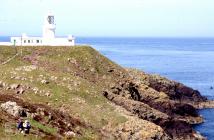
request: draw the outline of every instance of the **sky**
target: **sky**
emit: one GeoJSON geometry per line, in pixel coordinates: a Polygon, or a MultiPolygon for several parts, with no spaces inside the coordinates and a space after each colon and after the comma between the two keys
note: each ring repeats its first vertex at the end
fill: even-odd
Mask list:
{"type": "Polygon", "coordinates": [[[105,36],[120,37],[214,37],[214,0],[0,0],[1,3],[0,8],[0,36],[13,35],[20,35],[25,32],[29,35],[34,35],[38,36],[42,35],[42,28],[44,17],[50,10],[54,13],[56,21],[56,34],[59,36],[65,36],[69,34],[76,36],[94,36],[101,37],[105,36]]]}

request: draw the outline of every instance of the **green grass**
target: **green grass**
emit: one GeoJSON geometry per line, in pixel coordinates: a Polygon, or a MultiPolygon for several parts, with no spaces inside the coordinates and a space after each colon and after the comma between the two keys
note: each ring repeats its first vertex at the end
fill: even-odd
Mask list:
{"type": "Polygon", "coordinates": [[[55,135],[57,133],[57,129],[55,128],[53,128],[49,126],[44,125],[32,119],[30,119],[31,126],[34,127],[38,129],[40,129],[45,132],[50,134],[55,135]]]}
{"type": "MultiPolygon", "coordinates": [[[[101,94],[103,89],[110,85],[118,77],[115,75],[108,74],[108,70],[112,68],[120,72],[121,67],[116,64],[100,54],[92,48],[87,46],[77,46],[75,47],[23,47],[23,53],[21,57],[20,55],[7,64],[5,65],[0,65],[0,69],[1,80],[9,84],[18,83],[32,87],[37,87],[39,90],[50,91],[51,95],[50,97],[42,96],[40,94],[36,94],[31,90],[27,90],[23,95],[19,96],[26,101],[33,103],[40,103],[45,104],[49,103],[53,108],[59,108],[62,106],[66,106],[71,115],[79,116],[81,120],[89,123],[93,126],[99,129],[106,125],[110,123],[115,126],[126,121],[126,118],[120,115],[118,112],[114,111],[114,107],[107,103],[107,99],[101,94]],[[37,59],[39,64],[38,69],[29,72],[21,71],[16,71],[15,69],[21,66],[28,66],[32,64],[22,58],[36,52],[40,52],[41,53],[37,59]],[[10,78],[14,76],[24,77],[28,80],[23,81],[10,78]],[[42,84],[41,81],[42,78],[38,75],[43,75],[43,78],[51,82],[48,84],[42,84]],[[76,60],[78,67],[74,66],[74,64],[69,63],[68,59],[76,60]],[[80,76],[76,76],[73,74],[78,72],[81,72],[86,78],[80,76]],[[93,83],[90,79],[97,77],[98,75],[98,81],[93,83]],[[108,80],[101,80],[103,75],[109,76],[108,80]],[[55,81],[51,81],[51,76],[59,78],[55,81]],[[84,103],[79,103],[76,99],[84,100],[84,103]],[[30,82],[29,77],[33,77],[33,82],[30,82]],[[89,70],[94,67],[94,72],[89,70]],[[80,84],[76,86],[74,84],[75,82],[80,84]],[[10,73],[15,71],[16,75],[10,73]],[[72,89],[68,89],[69,85],[72,89]],[[62,79],[67,78],[67,81],[62,79]]],[[[5,60],[10,57],[14,55],[15,49],[11,47],[4,47],[0,46],[0,60],[5,60]]],[[[35,121],[31,120],[32,121],[32,125],[45,131],[52,134],[56,133],[55,129],[48,126],[45,126],[35,121]]],[[[87,140],[87,138],[92,139],[97,136],[87,131],[83,137],[87,140]]],[[[17,47],[18,51],[20,51],[20,47],[17,47]]]]}

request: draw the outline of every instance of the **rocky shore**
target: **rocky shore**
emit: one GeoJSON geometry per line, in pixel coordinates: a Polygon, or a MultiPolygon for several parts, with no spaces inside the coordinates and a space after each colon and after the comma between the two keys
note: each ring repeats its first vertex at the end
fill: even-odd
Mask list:
{"type": "Polygon", "coordinates": [[[198,124],[203,122],[203,118],[198,114],[197,109],[207,108],[208,107],[213,108],[213,101],[209,101],[198,92],[198,91],[177,82],[169,80],[158,75],[152,75],[136,70],[126,69],[130,76],[128,79],[124,79],[120,81],[114,86],[112,86],[110,90],[104,91],[103,94],[106,98],[113,102],[117,105],[121,106],[131,113],[136,114],[140,118],[151,122],[161,127],[168,136],[172,139],[206,139],[191,128],[193,124],[198,124]]]}
{"type": "MultiPolygon", "coordinates": [[[[84,46],[79,47],[61,47],[57,48],[53,47],[25,47],[22,54],[6,65],[0,65],[1,70],[0,91],[0,126],[0,133],[1,137],[6,138],[20,137],[20,139],[33,139],[37,138],[46,139],[98,139],[145,140],[204,140],[205,138],[193,129],[192,125],[203,123],[203,117],[198,114],[198,109],[209,108],[214,108],[214,101],[210,101],[201,95],[199,91],[193,89],[182,84],[157,75],[151,75],[135,69],[125,69],[106,58],[90,47],[84,46]],[[16,133],[14,125],[19,117],[29,119],[33,126],[31,135],[24,137],[16,133]],[[10,125],[10,133],[5,133],[5,124],[10,125]]],[[[2,61],[14,53],[14,48],[0,47],[0,61],[2,61]]]]}

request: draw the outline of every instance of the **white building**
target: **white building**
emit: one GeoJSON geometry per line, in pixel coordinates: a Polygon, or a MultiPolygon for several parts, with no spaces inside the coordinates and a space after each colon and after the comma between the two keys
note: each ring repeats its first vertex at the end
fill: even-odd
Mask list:
{"type": "Polygon", "coordinates": [[[41,37],[30,37],[23,33],[21,37],[11,37],[10,42],[0,42],[0,45],[4,45],[11,46],[9,45],[26,46],[74,46],[75,44],[75,39],[74,37],[69,35],[67,38],[61,38],[55,37],[55,33],[56,27],[54,16],[50,11],[47,15],[48,16],[45,16],[43,28],[43,36],[41,37]]]}

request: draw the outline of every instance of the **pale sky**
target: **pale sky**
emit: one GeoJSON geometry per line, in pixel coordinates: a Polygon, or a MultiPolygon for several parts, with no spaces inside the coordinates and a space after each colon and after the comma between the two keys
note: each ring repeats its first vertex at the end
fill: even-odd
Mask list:
{"type": "Polygon", "coordinates": [[[214,0],[1,0],[0,9],[0,36],[9,35],[20,35],[25,32],[29,35],[42,35],[42,26],[44,17],[50,9],[55,14],[56,24],[57,25],[56,34],[62,36],[69,34],[72,34],[76,36],[116,36],[139,37],[214,37],[214,0]]]}

